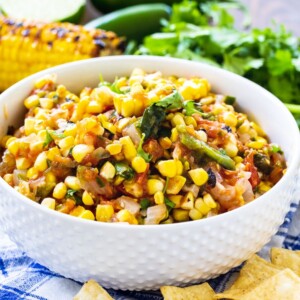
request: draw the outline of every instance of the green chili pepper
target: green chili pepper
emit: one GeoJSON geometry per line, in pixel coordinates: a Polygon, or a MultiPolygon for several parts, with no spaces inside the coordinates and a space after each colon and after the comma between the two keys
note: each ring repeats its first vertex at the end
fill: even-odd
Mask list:
{"type": "Polygon", "coordinates": [[[191,150],[197,151],[201,153],[203,153],[218,163],[225,168],[231,170],[235,170],[235,162],[228,156],[220,151],[217,150],[213,148],[206,143],[195,138],[186,132],[184,128],[178,127],[177,129],[180,133],[180,139],[181,143],[191,150]]]}

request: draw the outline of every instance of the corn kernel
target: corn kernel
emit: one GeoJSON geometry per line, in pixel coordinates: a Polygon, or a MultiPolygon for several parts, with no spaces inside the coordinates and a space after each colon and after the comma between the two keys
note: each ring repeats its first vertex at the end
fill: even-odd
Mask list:
{"type": "Polygon", "coordinates": [[[155,203],[159,205],[159,204],[163,204],[164,202],[164,195],[162,191],[159,191],[155,193],[154,196],[155,203]]]}
{"type": "Polygon", "coordinates": [[[271,186],[268,182],[265,182],[261,181],[258,186],[259,191],[264,192],[268,192],[266,191],[270,190],[271,186]]]}
{"type": "Polygon", "coordinates": [[[141,185],[135,182],[129,182],[125,181],[123,185],[126,192],[132,195],[136,198],[139,198],[143,196],[143,189],[141,185]]]}
{"type": "Polygon", "coordinates": [[[3,177],[3,178],[8,184],[13,185],[14,179],[13,178],[13,174],[5,174],[3,177]]]}
{"type": "Polygon", "coordinates": [[[26,174],[27,178],[30,179],[35,179],[39,176],[39,172],[36,168],[32,167],[33,168],[29,168],[26,174]]]}
{"type": "Polygon", "coordinates": [[[202,218],[203,216],[199,210],[193,208],[193,210],[192,208],[189,212],[189,217],[193,220],[198,220],[202,218]]]}
{"type": "Polygon", "coordinates": [[[67,186],[69,188],[77,191],[81,189],[81,186],[80,181],[77,177],[73,176],[67,176],[65,179],[65,183],[67,186]]]}
{"type": "Polygon", "coordinates": [[[182,115],[178,113],[177,112],[171,120],[171,123],[173,127],[176,127],[178,125],[186,125],[184,119],[182,115]]]}
{"type": "Polygon", "coordinates": [[[120,176],[116,176],[115,180],[114,181],[114,185],[117,186],[121,184],[125,179],[124,177],[120,176]]]}
{"type": "Polygon", "coordinates": [[[73,136],[68,136],[64,138],[59,141],[58,146],[63,150],[71,149],[74,145],[74,141],[75,141],[73,136]]]}
{"type": "Polygon", "coordinates": [[[9,139],[13,137],[9,135],[5,135],[7,136],[4,136],[1,140],[0,146],[4,148],[6,147],[6,144],[9,139]]]}
{"type": "Polygon", "coordinates": [[[56,177],[53,172],[47,172],[45,176],[45,180],[47,184],[56,184],[56,177]]]}
{"type": "Polygon", "coordinates": [[[41,172],[45,171],[48,167],[47,159],[47,155],[46,152],[41,152],[37,157],[34,164],[34,167],[41,172]]]}
{"type": "Polygon", "coordinates": [[[14,154],[12,155],[17,155],[18,152],[20,148],[20,145],[19,140],[13,137],[9,139],[8,140],[6,144],[6,146],[10,153],[14,154]]]}
{"type": "Polygon", "coordinates": [[[210,194],[206,194],[203,196],[203,200],[208,207],[212,208],[216,208],[217,206],[217,204],[213,198],[210,194]]]}
{"type": "Polygon", "coordinates": [[[97,205],[96,210],[96,220],[100,222],[109,222],[113,216],[114,212],[114,209],[112,205],[106,204],[99,204],[101,205],[97,205]]]}
{"type": "Polygon", "coordinates": [[[102,122],[102,124],[103,128],[104,128],[109,131],[113,134],[116,134],[117,130],[116,126],[113,124],[109,122],[102,122]]]}
{"type": "Polygon", "coordinates": [[[42,152],[42,151],[44,147],[44,142],[42,141],[36,141],[38,142],[34,142],[30,143],[29,148],[31,149],[29,150],[35,153],[39,153],[42,152]]]}
{"type": "Polygon", "coordinates": [[[40,104],[43,109],[52,109],[54,104],[53,99],[47,98],[40,98],[40,104]]]}
{"type": "Polygon", "coordinates": [[[89,102],[86,108],[86,112],[89,113],[94,114],[101,113],[103,110],[103,105],[99,102],[95,100],[93,100],[89,102]]]}
{"type": "Polygon", "coordinates": [[[250,129],[250,125],[249,121],[245,120],[239,127],[238,129],[238,133],[242,134],[244,133],[248,133],[250,129]]]}
{"type": "Polygon", "coordinates": [[[54,147],[50,149],[47,152],[47,159],[51,160],[52,162],[56,156],[60,156],[60,151],[58,147],[54,147]]]}
{"type": "Polygon", "coordinates": [[[69,124],[68,123],[68,127],[64,130],[64,134],[66,137],[71,136],[75,137],[77,133],[77,127],[74,123],[73,125],[69,124]]]}
{"type": "Polygon", "coordinates": [[[164,187],[164,183],[161,180],[157,179],[149,179],[147,182],[147,186],[148,192],[150,195],[154,195],[155,193],[159,191],[163,191],[164,187]]]}
{"type": "Polygon", "coordinates": [[[229,112],[224,112],[223,116],[224,122],[227,126],[234,127],[236,127],[237,123],[237,119],[236,115],[232,112],[231,112],[227,111],[229,112]]]}
{"type": "Polygon", "coordinates": [[[168,195],[169,194],[178,194],[184,185],[186,181],[186,178],[182,176],[177,175],[174,177],[169,179],[169,180],[166,191],[168,195]]]}
{"type": "Polygon", "coordinates": [[[16,168],[19,170],[24,170],[28,169],[31,165],[31,161],[29,159],[22,157],[20,157],[16,159],[16,168]]]}
{"type": "Polygon", "coordinates": [[[47,197],[49,198],[44,198],[41,203],[41,205],[50,209],[55,210],[55,207],[56,203],[55,199],[51,198],[47,197]]]}
{"type": "Polygon", "coordinates": [[[39,103],[39,97],[36,95],[33,95],[29,96],[29,97],[25,99],[24,104],[27,109],[30,109],[35,107],[39,105],[40,101],[39,103]]]}
{"type": "Polygon", "coordinates": [[[136,157],[137,153],[136,149],[134,144],[129,136],[126,136],[119,139],[120,142],[123,146],[123,152],[125,157],[128,161],[132,161],[133,158],[136,157]]]}
{"type": "Polygon", "coordinates": [[[116,215],[117,219],[121,222],[126,222],[130,224],[138,224],[138,222],[134,215],[128,210],[126,209],[121,209],[116,215]]]}
{"type": "Polygon", "coordinates": [[[94,204],[94,201],[91,195],[91,194],[86,191],[85,190],[82,196],[82,201],[85,205],[89,206],[94,204]]]}
{"type": "Polygon", "coordinates": [[[79,163],[82,162],[82,161],[86,156],[94,151],[94,147],[91,145],[79,144],[75,146],[74,147],[72,150],[72,155],[75,161],[79,163]]]}
{"type": "Polygon", "coordinates": [[[195,204],[195,208],[200,211],[202,215],[207,215],[207,214],[211,209],[211,207],[210,207],[204,202],[202,198],[198,198],[197,200],[196,198],[195,204]]]}
{"type": "Polygon", "coordinates": [[[191,170],[188,172],[191,178],[196,185],[200,186],[206,183],[208,179],[208,173],[202,168],[199,168],[191,170]]]}
{"type": "Polygon", "coordinates": [[[262,149],[265,144],[263,141],[254,141],[250,142],[246,145],[249,147],[255,149],[262,149]]]}
{"type": "Polygon", "coordinates": [[[214,105],[213,108],[212,112],[215,116],[216,115],[220,114],[226,111],[226,109],[222,104],[218,104],[218,103],[214,105]]]}
{"type": "Polygon", "coordinates": [[[258,124],[254,122],[250,122],[250,124],[257,133],[259,136],[265,137],[266,135],[266,134],[263,130],[258,124]]]}
{"type": "Polygon", "coordinates": [[[196,134],[198,138],[202,141],[207,142],[207,133],[203,130],[199,130],[195,132],[197,133],[196,134]]]}
{"type": "Polygon", "coordinates": [[[184,120],[187,126],[191,125],[195,128],[197,127],[197,123],[195,119],[191,116],[186,116],[185,115],[184,120]]]}
{"type": "Polygon", "coordinates": [[[121,133],[124,128],[129,125],[130,122],[132,118],[123,118],[119,120],[116,124],[116,126],[117,132],[121,133]]]}
{"type": "Polygon", "coordinates": [[[145,172],[147,168],[147,164],[145,160],[142,157],[138,156],[134,158],[131,163],[132,167],[137,173],[141,173],[145,172]]]}
{"type": "Polygon", "coordinates": [[[236,164],[241,163],[243,160],[244,159],[240,156],[236,156],[233,158],[236,164]]]}
{"type": "Polygon", "coordinates": [[[168,199],[174,203],[175,204],[175,208],[180,208],[181,206],[182,198],[184,198],[180,195],[168,195],[168,199]]]}
{"type": "Polygon", "coordinates": [[[89,210],[85,210],[77,217],[89,220],[95,220],[95,217],[93,213],[89,210]]]}
{"type": "Polygon", "coordinates": [[[78,206],[76,207],[70,211],[70,215],[77,217],[79,217],[83,212],[84,214],[85,208],[82,206],[78,206]]]}
{"type": "Polygon", "coordinates": [[[106,150],[111,154],[109,155],[114,155],[119,154],[122,150],[122,144],[118,143],[113,143],[115,144],[110,144],[106,146],[106,150]]]}
{"type": "Polygon", "coordinates": [[[194,208],[194,202],[195,198],[192,192],[188,192],[183,198],[183,200],[181,206],[182,209],[186,209],[190,210],[194,208]]]}
{"type": "Polygon", "coordinates": [[[175,159],[177,171],[177,175],[181,175],[183,172],[183,165],[181,161],[177,159],[175,159]]]}
{"type": "Polygon", "coordinates": [[[104,178],[108,180],[109,180],[113,179],[116,173],[116,170],[112,163],[111,163],[108,161],[101,167],[100,172],[99,174],[104,178]]]}
{"type": "Polygon", "coordinates": [[[67,192],[67,187],[63,182],[59,182],[61,183],[58,183],[55,187],[53,191],[53,197],[57,199],[63,199],[65,196],[67,192]]]}
{"type": "Polygon", "coordinates": [[[176,142],[177,141],[179,136],[178,131],[176,128],[173,128],[171,131],[171,135],[170,139],[172,142],[176,142]]]}
{"type": "Polygon", "coordinates": [[[230,157],[235,158],[233,157],[237,156],[238,152],[238,148],[236,144],[232,142],[228,142],[225,146],[224,149],[227,155],[230,157]]]}
{"type": "Polygon", "coordinates": [[[174,208],[176,209],[173,209],[172,215],[175,220],[179,222],[188,221],[189,219],[189,212],[188,210],[184,210],[179,208],[174,208]]]}
{"type": "Polygon", "coordinates": [[[159,143],[162,148],[166,150],[167,149],[169,149],[172,145],[172,140],[171,142],[170,138],[166,137],[161,138],[159,139],[159,143]]]}
{"type": "Polygon", "coordinates": [[[163,176],[173,178],[171,177],[175,177],[177,174],[177,165],[175,160],[162,160],[157,163],[157,167],[159,171],[163,176]]]}

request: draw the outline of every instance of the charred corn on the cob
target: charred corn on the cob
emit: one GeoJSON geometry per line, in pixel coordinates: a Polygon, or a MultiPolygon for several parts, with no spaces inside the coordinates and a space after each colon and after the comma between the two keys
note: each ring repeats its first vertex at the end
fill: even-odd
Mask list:
{"type": "Polygon", "coordinates": [[[0,15],[0,92],[19,80],[31,74],[49,67],[63,63],[78,60],[87,59],[93,57],[103,56],[117,54],[121,54],[124,44],[124,40],[118,37],[112,32],[107,32],[99,29],[91,30],[79,25],[75,25],[68,23],[47,23],[27,21],[14,20],[0,15]]]}

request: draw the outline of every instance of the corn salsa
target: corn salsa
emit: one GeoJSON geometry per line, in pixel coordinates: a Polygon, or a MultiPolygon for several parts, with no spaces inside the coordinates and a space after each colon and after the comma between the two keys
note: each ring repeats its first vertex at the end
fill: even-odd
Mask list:
{"type": "Polygon", "coordinates": [[[147,73],[141,69],[134,69],[130,76],[117,78],[112,83],[102,79],[96,88],[86,87],[78,94],[74,94],[63,85],[57,83],[54,75],[48,75],[35,82],[32,92],[23,102],[27,110],[23,127],[9,131],[1,140],[1,151],[0,176],[16,190],[32,200],[50,209],[76,217],[103,222],[125,222],[131,224],[163,224],[197,220],[220,214],[247,204],[266,192],[280,180],[286,169],[286,163],[281,149],[277,144],[270,143],[263,129],[256,123],[248,119],[247,114],[235,111],[235,97],[212,93],[210,83],[204,78],[195,77],[185,78],[172,76],[166,77],[160,72],[147,73]]]}

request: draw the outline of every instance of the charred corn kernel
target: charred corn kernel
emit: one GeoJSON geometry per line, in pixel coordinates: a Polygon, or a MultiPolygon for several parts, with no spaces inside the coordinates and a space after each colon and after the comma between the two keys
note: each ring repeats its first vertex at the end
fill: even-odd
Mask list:
{"type": "Polygon", "coordinates": [[[35,179],[39,176],[39,172],[36,168],[32,167],[33,168],[29,168],[26,174],[27,178],[30,179],[35,179]]]}
{"type": "Polygon", "coordinates": [[[186,125],[183,117],[180,113],[176,113],[172,119],[171,118],[171,123],[173,127],[176,127],[178,125],[186,125]]]}
{"type": "Polygon", "coordinates": [[[177,176],[170,178],[168,183],[167,188],[166,190],[167,194],[176,194],[174,195],[178,194],[183,187],[186,181],[186,178],[182,176],[178,176],[177,174],[177,176]]]}
{"type": "Polygon", "coordinates": [[[61,182],[59,183],[58,183],[55,187],[53,191],[53,197],[57,199],[63,199],[65,196],[67,192],[67,187],[65,183],[61,182]]]}
{"type": "Polygon", "coordinates": [[[184,120],[187,126],[191,125],[195,128],[197,127],[197,123],[195,119],[191,116],[186,116],[185,115],[184,120]]]}
{"type": "Polygon", "coordinates": [[[181,175],[183,172],[183,165],[181,161],[177,159],[175,159],[177,172],[177,175],[181,175]]]}
{"type": "Polygon", "coordinates": [[[20,149],[20,141],[18,139],[14,138],[10,138],[7,142],[7,148],[9,151],[11,153],[16,156],[18,152],[20,149]]]}
{"type": "Polygon", "coordinates": [[[176,142],[177,141],[179,136],[178,131],[176,128],[173,128],[171,131],[171,135],[170,139],[172,142],[176,142]]]}
{"type": "Polygon", "coordinates": [[[60,156],[60,151],[58,147],[52,147],[54,148],[50,148],[47,152],[47,159],[51,160],[52,162],[56,156],[60,156]]]}
{"type": "Polygon", "coordinates": [[[86,191],[85,190],[82,196],[82,200],[83,204],[87,205],[88,206],[93,205],[94,203],[94,201],[91,195],[91,194],[86,191]]]}
{"type": "Polygon", "coordinates": [[[159,139],[159,143],[162,148],[166,150],[167,149],[169,149],[172,145],[172,140],[171,142],[170,138],[166,137],[161,138],[159,139]]]}
{"type": "Polygon", "coordinates": [[[244,159],[240,156],[236,156],[233,158],[236,164],[241,163],[243,160],[244,159]]]}
{"type": "Polygon", "coordinates": [[[24,104],[27,109],[30,109],[36,107],[40,104],[40,98],[36,95],[33,95],[29,96],[29,97],[25,99],[24,104]]]}
{"type": "Polygon", "coordinates": [[[68,125],[68,127],[64,130],[64,134],[66,137],[71,136],[75,137],[77,133],[77,127],[74,123],[74,125],[68,125]]]}
{"type": "Polygon", "coordinates": [[[113,164],[108,161],[107,162],[106,161],[102,167],[101,166],[100,172],[99,174],[103,177],[108,180],[110,180],[114,178],[116,173],[116,170],[113,164]]]}
{"type": "Polygon", "coordinates": [[[114,214],[114,209],[112,205],[106,204],[99,204],[101,205],[97,205],[96,210],[96,220],[100,222],[109,222],[113,216],[114,214]]]}
{"type": "Polygon", "coordinates": [[[261,141],[253,141],[251,142],[250,142],[246,145],[249,147],[255,149],[262,149],[266,144],[265,142],[261,141]]]}
{"type": "Polygon", "coordinates": [[[129,136],[126,136],[119,139],[120,142],[123,146],[123,152],[125,157],[128,161],[132,161],[133,158],[136,157],[137,153],[136,149],[134,144],[129,136]]]}
{"type": "Polygon", "coordinates": [[[159,204],[163,204],[164,202],[164,195],[162,191],[159,191],[154,194],[154,199],[155,203],[159,205],[159,204]]]}
{"type": "Polygon", "coordinates": [[[195,132],[197,133],[196,134],[198,138],[202,141],[207,142],[207,135],[205,131],[203,130],[199,130],[195,132]]]}
{"type": "Polygon", "coordinates": [[[14,180],[13,179],[13,174],[5,174],[3,177],[3,178],[8,184],[13,185],[14,180]]]}
{"type": "Polygon", "coordinates": [[[266,182],[261,181],[258,186],[259,191],[263,192],[267,192],[271,187],[271,185],[266,182]]]}
{"type": "Polygon", "coordinates": [[[113,143],[115,144],[110,144],[106,146],[106,150],[111,154],[109,155],[114,155],[119,154],[122,150],[122,144],[118,143],[113,143]]]}
{"type": "Polygon", "coordinates": [[[164,183],[161,180],[157,179],[149,179],[147,182],[147,186],[148,192],[150,195],[154,195],[155,193],[159,191],[163,191],[164,187],[164,183]]]}
{"type": "Polygon", "coordinates": [[[182,198],[184,198],[180,195],[168,195],[168,199],[172,201],[175,205],[175,208],[180,208],[181,206],[182,198]]]}
{"type": "Polygon", "coordinates": [[[171,177],[175,177],[177,174],[177,165],[175,160],[162,160],[157,163],[157,167],[159,171],[163,176],[173,178],[171,177]]]}
{"type": "Polygon", "coordinates": [[[224,148],[225,151],[228,156],[234,158],[238,153],[238,148],[236,144],[231,142],[230,142],[226,144],[224,148]]]}
{"type": "Polygon", "coordinates": [[[126,222],[130,224],[134,224],[137,225],[138,223],[137,219],[135,217],[130,211],[126,209],[121,209],[116,215],[116,216],[120,223],[121,222],[126,222]]]}
{"type": "Polygon", "coordinates": [[[42,108],[47,109],[52,109],[54,104],[53,99],[47,98],[40,98],[40,104],[42,108]]]}
{"type": "Polygon", "coordinates": [[[72,150],[72,155],[75,161],[79,163],[82,162],[82,161],[86,156],[94,151],[94,147],[90,145],[80,144],[77,145],[76,144],[72,150]]]}
{"type": "Polygon", "coordinates": [[[41,205],[50,209],[55,210],[56,203],[55,199],[48,197],[49,198],[44,198],[41,203],[41,205]]]}
{"type": "Polygon", "coordinates": [[[203,215],[202,214],[199,210],[193,208],[193,210],[192,208],[189,212],[189,217],[193,220],[197,220],[202,219],[203,215]]]}
{"type": "Polygon", "coordinates": [[[7,141],[11,138],[13,137],[9,135],[5,135],[7,136],[4,136],[1,140],[0,146],[4,148],[6,147],[7,141]]]}
{"type": "Polygon", "coordinates": [[[213,198],[210,194],[206,194],[203,196],[203,200],[206,205],[211,208],[212,208],[212,209],[217,207],[217,204],[213,198]]]}
{"type": "Polygon", "coordinates": [[[53,172],[47,172],[45,176],[45,180],[47,184],[56,184],[56,177],[53,172]]]}
{"type": "Polygon", "coordinates": [[[188,172],[191,178],[196,185],[200,186],[206,183],[208,179],[208,173],[202,168],[199,168],[191,170],[188,172]]]}
{"type": "Polygon", "coordinates": [[[237,123],[237,119],[236,115],[233,112],[227,111],[223,114],[224,123],[228,126],[232,127],[236,127],[237,123]]]}
{"type": "Polygon", "coordinates": [[[81,189],[81,186],[80,181],[77,177],[73,176],[67,176],[65,179],[64,183],[65,183],[68,188],[72,189],[77,191],[81,189]]]}
{"type": "Polygon", "coordinates": [[[189,212],[188,210],[184,210],[179,208],[174,208],[176,209],[173,209],[172,215],[175,220],[179,222],[188,221],[189,219],[189,212]]]}
{"type": "Polygon", "coordinates": [[[46,152],[41,152],[37,157],[34,164],[34,167],[41,172],[45,171],[48,167],[47,159],[47,155],[46,152]]]}
{"type": "Polygon", "coordinates": [[[20,157],[16,159],[16,168],[19,170],[24,170],[28,169],[31,165],[31,161],[29,159],[22,157],[20,157]]]}
{"type": "Polygon", "coordinates": [[[186,209],[190,210],[194,208],[194,204],[195,198],[192,192],[189,192],[183,197],[181,207],[182,209],[186,209]]]}
{"type": "Polygon", "coordinates": [[[204,202],[202,198],[198,198],[197,200],[196,198],[195,204],[195,208],[200,211],[202,215],[207,215],[207,214],[211,209],[211,207],[210,207],[204,202]]]}
{"type": "Polygon", "coordinates": [[[77,217],[89,220],[95,220],[95,217],[93,213],[89,210],[85,210],[77,217]]]}
{"type": "Polygon", "coordinates": [[[250,122],[250,124],[257,133],[259,136],[265,137],[266,135],[266,134],[262,128],[256,123],[254,122],[250,122]]]}
{"type": "Polygon", "coordinates": [[[142,157],[138,156],[134,158],[133,159],[131,163],[132,167],[137,173],[141,173],[145,172],[147,168],[147,164],[145,160],[142,157]]]}
{"type": "Polygon", "coordinates": [[[73,136],[68,136],[64,138],[59,141],[58,145],[62,150],[71,149],[74,145],[75,140],[73,136]]]}
{"type": "Polygon", "coordinates": [[[138,198],[142,197],[143,193],[143,189],[141,185],[135,182],[130,182],[124,181],[123,185],[126,192],[132,195],[136,198],[138,198]]]}
{"type": "Polygon", "coordinates": [[[115,180],[114,181],[114,185],[117,186],[121,184],[125,179],[124,177],[120,176],[116,176],[115,180]]]}

